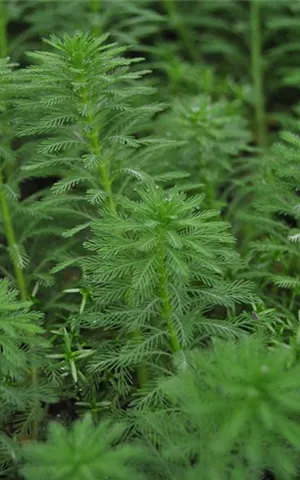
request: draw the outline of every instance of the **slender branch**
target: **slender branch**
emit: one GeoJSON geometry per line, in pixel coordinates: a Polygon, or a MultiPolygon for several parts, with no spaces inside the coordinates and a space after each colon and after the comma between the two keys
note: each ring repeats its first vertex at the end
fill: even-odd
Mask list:
{"type": "MultiPolygon", "coordinates": [[[[4,185],[3,176],[0,168],[0,204],[3,221],[8,245],[11,251],[15,249],[17,244],[15,234],[9,209],[4,189],[4,185]]],[[[12,262],[15,274],[15,278],[20,292],[20,296],[22,300],[26,300],[28,296],[27,291],[25,279],[23,272],[17,260],[12,257],[12,262]]]]}
{"type": "Polygon", "coordinates": [[[2,58],[6,58],[8,54],[8,48],[7,29],[7,14],[6,7],[4,1],[6,0],[0,0],[0,57],[2,58]]]}
{"type": "Polygon", "coordinates": [[[172,322],[172,307],[168,292],[167,283],[167,273],[165,265],[165,252],[164,241],[162,237],[159,242],[158,248],[158,252],[160,271],[159,270],[160,280],[160,295],[162,303],[162,314],[163,318],[166,322],[168,331],[170,336],[171,344],[173,351],[176,352],[181,350],[181,345],[172,322]]]}
{"type": "Polygon", "coordinates": [[[90,0],[91,11],[92,10],[94,12],[99,12],[100,8],[100,0],[90,0]]]}
{"type": "MultiPolygon", "coordinates": [[[[98,171],[100,179],[103,189],[108,196],[107,201],[111,212],[116,213],[116,207],[112,195],[112,187],[111,189],[112,180],[110,177],[107,165],[105,163],[101,163],[98,167],[98,171]]],[[[97,128],[92,130],[89,136],[90,144],[90,150],[94,155],[99,157],[101,154],[101,145],[99,139],[99,132],[97,128]]]]}
{"type": "MultiPolygon", "coordinates": [[[[112,213],[116,213],[116,206],[112,196],[112,180],[109,174],[109,171],[105,163],[101,163],[98,168],[98,172],[103,190],[107,193],[108,197],[108,204],[110,209],[112,213]]],[[[99,140],[99,131],[97,127],[91,130],[88,136],[89,140],[89,148],[90,152],[99,157],[101,154],[101,144],[99,140]]],[[[139,365],[137,368],[137,372],[139,387],[145,384],[148,380],[148,376],[147,367],[144,365],[139,365]]],[[[144,339],[139,329],[136,329],[133,334],[133,338],[141,342],[144,339]]],[[[88,96],[88,92],[85,91],[81,96],[82,100],[86,103],[88,96]]],[[[87,117],[87,123],[92,124],[94,119],[90,116],[91,117],[87,117]]]]}
{"type": "Polygon", "coordinates": [[[102,164],[99,165],[99,172],[102,184],[104,190],[108,195],[108,202],[110,209],[113,213],[116,213],[116,206],[112,196],[111,181],[111,180],[109,176],[108,170],[106,165],[102,163],[102,164]]]}
{"type": "MultiPolygon", "coordinates": [[[[112,213],[116,213],[116,206],[114,200],[112,196],[112,182],[107,165],[103,161],[98,167],[98,171],[102,187],[105,192],[108,196],[107,199],[109,207],[112,213]]],[[[88,135],[89,143],[89,149],[91,153],[100,158],[101,152],[101,143],[99,139],[99,129],[95,126],[88,135]]],[[[139,387],[145,384],[148,380],[148,376],[147,367],[144,365],[139,365],[137,368],[137,372],[139,387]]],[[[136,329],[133,333],[133,338],[141,342],[144,339],[139,329],[136,329]]],[[[83,103],[87,103],[88,99],[88,91],[86,90],[82,92],[80,96],[83,103]]],[[[87,123],[92,126],[94,118],[91,116],[87,116],[87,123]]]]}
{"type": "MultiPolygon", "coordinates": [[[[112,179],[110,178],[109,171],[107,166],[104,162],[99,164],[98,171],[102,187],[104,191],[108,197],[107,201],[111,212],[116,213],[116,206],[112,196],[112,187],[111,189],[112,179]]],[[[90,153],[100,158],[101,152],[101,143],[99,139],[99,128],[95,127],[91,129],[89,135],[88,133],[89,146],[88,146],[90,153]]],[[[80,95],[81,100],[85,105],[88,100],[89,94],[88,90],[83,90],[80,95]]],[[[94,121],[94,115],[87,115],[86,120],[88,125],[92,125],[94,121]]]]}
{"type": "MultiPolygon", "coordinates": [[[[139,364],[137,368],[137,372],[138,384],[140,388],[145,384],[147,383],[148,379],[148,373],[146,365],[142,364],[139,364]]],[[[133,338],[137,340],[137,341],[141,343],[143,341],[143,337],[139,329],[136,329],[133,334],[133,338]]]]}
{"type": "Polygon", "coordinates": [[[251,52],[251,63],[252,77],[254,92],[255,123],[255,127],[258,147],[259,146],[264,148],[267,142],[266,119],[263,80],[263,66],[262,62],[263,58],[262,53],[261,8],[258,0],[251,0],[250,5],[250,24],[251,46],[250,44],[251,52]]]}
{"type": "Polygon", "coordinates": [[[95,18],[95,24],[93,21],[93,28],[92,30],[94,35],[98,37],[101,35],[101,29],[99,23],[99,15],[101,8],[101,0],[90,0],[90,6],[92,13],[92,14],[95,18]]]}
{"type": "MultiPolygon", "coordinates": [[[[0,168],[0,205],[7,241],[8,245],[11,250],[15,249],[17,244],[11,216],[8,205],[4,189],[3,175],[0,168]]],[[[25,278],[22,270],[18,263],[17,259],[12,257],[12,262],[15,274],[15,278],[20,292],[20,297],[23,301],[28,299],[28,295],[25,278]]],[[[31,436],[32,440],[36,440],[38,436],[39,426],[39,419],[38,415],[35,415],[32,421],[32,431],[31,436]]],[[[31,366],[30,370],[31,380],[33,387],[37,387],[38,383],[38,372],[37,367],[31,366]]],[[[34,403],[33,407],[36,412],[41,407],[38,401],[34,403]]]]}
{"type": "MultiPolygon", "coordinates": [[[[36,414],[33,419],[32,424],[31,439],[34,441],[38,439],[40,420],[39,416],[36,414]]],[[[32,367],[30,372],[31,374],[31,379],[32,385],[35,389],[36,388],[38,387],[39,373],[37,368],[36,367],[32,367]]],[[[37,400],[38,401],[34,401],[34,409],[38,411],[40,410],[41,406],[40,402],[37,400]]]]}

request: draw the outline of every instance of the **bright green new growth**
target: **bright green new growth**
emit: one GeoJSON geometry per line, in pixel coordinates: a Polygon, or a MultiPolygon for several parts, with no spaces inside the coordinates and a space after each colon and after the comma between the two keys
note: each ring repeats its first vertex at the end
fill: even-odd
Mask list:
{"type": "Polygon", "coordinates": [[[160,388],[168,400],[163,409],[151,410],[146,408],[135,413],[135,423],[140,434],[148,444],[154,441],[159,447],[159,459],[161,467],[161,478],[206,478],[210,480],[233,479],[260,479],[263,471],[268,469],[280,479],[297,478],[300,424],[299,419],[299,363],[291,365],[292,356],[291,351],[281,347],[268,351],[264,342],[260,339],[254,337],[242,339],[238,344],[232,342],[216,341],[212,349],[202,352],[195,350],[186,356],[187,363],[183,366],[179,366],[177,375],[161,382],[160,388]]]}
{"type": "Polygon", "coordinates": [[[149,71],[136,71],[128,69],[132,64],[141,61],[141,58],[130,59],[121,57],[127,48],[105,43],[108,36],[104,35],[98,38],[78,33],[73,36],[65,35],[62,40],[55,37],[46,42],[52,47],[53,52],[37,52],[29,54],[39,65],[30,67],[22,73],[24,85],[21,91],[23,97],[18,103],[25,120],[20,131],[21,136],[41,135],[41,141],[37,149],[35,164],[25,167],[36,174],[58,175],[61,171],[62,178],[54,187],[55,192],[62,193],[79,184],[90,190],[98,198],[106,198],[111,209],[115,208],[112,198],[113,183],[124,176],[124,168],[128,166],[127,158],[131,151],[142,145],[143,139],[136,136],[144,122],[162,107],[158,104],[140,105],[140,97],[153,92],[151,88],[135,82],[149,71]]]}
{"type": "Polygon", "coordinates": [[[234,242],[226,223],[213,219],[218,215],[218,211],[201,209],[203,196],[188,197],[176,189],[165,191],[154,185],[150,184],[138,190],[138,199],[134,201],[124,197],[116,197],[121,212],[117,214],[103,209],[101,218],[92,225],[93,235],[86,245],[94,254],[83,261],[84,273],[84,286],[90,290],[93,296],[93,303],[90,311],[85,311],[79,320],[81,328],[100,329],[114,333],[115,338],[109,341],[106,348],[104,342],[91,360],[90,371],[99,372],[105,369],[118,372],[120,384],[118,388],[122,394],[122,385],[131,382],[128,370],[136,366],[148,367],[151,373],[167,365],[170,354],[197,344],[210,334],[228,337],[241,334],[234,319],[226,321],[218,318],[206,318],[205,314],[218,305],[230,309],[238,304],[253,300],[251,283],[229,280],[230,275],[241,267],[241,260],[232,247],[234,242]]]}
{"type": "Polygon", "coordinates": [[[143,451],[140,447],[132,445],[118,445],[125,427],[120,424],[112,424],[108,421],[101,422],[98,426],[93,425],[91,418],[87,415],[84,420],[74,424],[71,431],[67,431],[61,424],[51,424],[47,443],[38,445],[34,444],[26,447],[24,454],[28,463],[23,469],[25,479],[38,480],[46,477],[50,480],[95,480],[112,478],[116,480],[139,479],[144,478],[134,467],[134,463],[143,458],[143,451]]]}

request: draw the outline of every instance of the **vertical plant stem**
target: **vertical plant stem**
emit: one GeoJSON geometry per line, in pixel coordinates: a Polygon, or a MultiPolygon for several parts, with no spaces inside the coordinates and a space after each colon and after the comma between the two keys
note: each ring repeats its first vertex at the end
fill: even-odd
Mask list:
{"type": "MultiPolygon", "coordinates": [[[[16,247],[16,239],[11,217],[4,189],[3,175],[0,168],[0,205],[4,227],[7,241],[8,245],[11,250],[16,247]]],[[[25,278],[23,272],[23,271],[16,260],[12,259],[13,269],[14,267],[15,279],[20,293],[20,297],[23,301],[28,299],[28,295],[25,278]]],[[[37,439],[39,426],[39,419],[37,414],[33,419],[32,424],[32,432],[31,436],[32,440],[37,439]]],[[[32,365],[30,371],[32,386],[37,388],[38,380],[38,369],[32,365]]],[[[34,410],[38,412],[40,405],[38,401],[34,406],[34,410]]]]}
{"type": "MultiPolygon", "coordinates": [[[[111,212],[116,213],[116,207],[112,195],[112,190],[111,188],[112,180],[110,177],[107,165],[103,161],[98,167],[98,172],[100,179],[101,184],[104,191],[108,196],[107,200],[111,212]]],[[[99,128],[95,127],[91,129],[88,135],[89,145],[89,152],[99,158],[101,155],[101,143],[99,139],[99,128]]],[[[88,104],[89,94],[88,90],[83,90],[80,95],[80,98],[83,104],[88,104]]],[[[86,121],[89,126],[94,123],[94,116],[90,115],[86,117],[86,121]]]]}
{"type": "MultiPolygon", "coordinates": [[[[15,233],[9,208],[4,189],[4,179],[2,170],[0,166],[0,206],[7,242],[9,249],[13,250],[17,246],[15,233]]],[[[0,0],[0,58],[6,58],[8,55],[8,46],[7,25],[8,21],[7,10],[5,4],[5,0],[0,0]]],[[[20,297],[23,301],[28,299],[28,293],[24,274],[22,269],[15,258],[12,261],[16,282],[20,293],[20,297]]],[[[31,439],[35,441],[38,437],[39,425],[39,417],[38,413],[40,408],[40,404],[38,400],[37,402],[34,402],[33,409],[36,413],[32,421],[31,439]]],[[[31,366],[30,371],[31,381],[33,388],[37,388],[38,384],[38,370],[35,366],[31,366]]]]}
{"type": "MultiPolygon", "coordinates": [[[[112,213],[117,213],[116,205],[112,196],[112,179],[109,173],[109,170],[106,164],[103,161],[98,167],[98,172],[102,188],[107,195],[107,200],[109,208],[112,213]]],[[[101,143],[99,139],[99,131],[97,127],[94,127],[90,132],[88,136],[89,140],[89,149],[91,153],[98,157],[102,156],[101,155],[101,143]]],[[[148,380],[148,376],[147,367],[144,365],[138,365],[137,370],[138,382],[140,387],[145,384],[148,380]]],[[[141,342],[143,338],[140,330],[136,329],[133,334],[133,338],[141,342]]],[[[87,103],[88,97],[88,92],[84,91],[81,95],[81,99],[83,103],[87,103]]],[[[91,116],[87,118],[87,123],[91,125],[93,123],[93,119],[91,116]]],[[[99,1],[96,0],[96,3],[99,4],[99,1]]]]}
{"type": "Polygon", "coordinates": [[[93,34],[98,37],[101,35],[101,29],[99,23],[99,14],[101,7],[100,0],[90,0],[90,5],[91,11],[95,18],[96,22],[94,23],[93,24],[93,34]]]}
{"type": "Polygon", "coordinates": [[[173,25],[177,31],[178,35],[184,46],[191,60],[196,62],[199,60],[196,48],[186,27],[182,21],[182,14],[178,10],[176,0],[163,0],[163,4],[166,12],[168,15],[173,25]]]}
{"type": "MultiPolygon", "coordinates": [[[[111,189],[112,180],[110,177],[107,165],[105,163],[101,163],[98,167],[98,171],[102,187],[104,191],[107,195],[107,201],[110,209],[112,213],[116,213],[116,206],[112,196],[112,187],[111,189]]],[[[91,150],[93,154],[99,157],[101,154],[101,144],[100,146],[98,131],[95,129],[90,137],[91,145],[91,150]]]]}
{"type": "Polygon", "coordinates": [[[259,0],[250,0],[250,31],[251,43],[250,47],[251,51],[251,64],[253,87],[254,92],[253,94],[254,98],[255,120],[255,127],[257,142],[258,146],[262,148],[265,147],[267,141],[266,118],[263,81],[262,46],[261,15],[261,8],[259,0]]]}
{"type": "MultiPolygon", "coordinates": [[[[137,371],[138,383],[139,387],[141,387],[148,382],[148,373],[146,365],[142,364],[141,364],[137,367],[137,371]]],[[[142,334],[141,334],[140,330],[136,329],[133,334],[133,338],[135,338],[138,342],[142,342],[143,338],[142,334]]]]}
{"type": "Polygon", "coordinates": [[[111,181],[110,176],[109,178],[108,170],[105,164],[100,164],[99,169],[99,173],[103,189],[108,196],[108,204],[111,211],[111,212],[116,213],[116,206],[112,196],[111,181]]]}
{"type": "Polygon", "coordinates": [[[7,30],[7,14],[6,7],[4,3],[4,0],[0,0],[0,57],[2,58],[6,58],[8,54],[8,49],[7,30]]]}
{"type": "Polygon", "coordinates": [[[170,337],[171,344],[173,352],[181,351],[181,345],[173,325],[172,322],[172,307],[168,292],[167,281],[167,273],[165,265],[165,253],[164,240],[162,237],[159,242],[158,249],[159,265],[160,287],[160,295],[162,303],[162,316],[166,323],[167,327],[170,337]]]}
{"type": "MultiPolygon", "coordinates": [[[[2,216],[5,230],[8,246],[12,251],[16,246],[16,241],[15,234],[10,213],[4,189],[4,185],[3,176],[0,168],[0,203],[2,216]]],[[[26,284],[23,272],[17,261],[18,260],[12,260],[15,276],[16,282],[18,286],[20,292],[20,296],[22,300],[27,300],[27,291],[26,284]]]]}
{"type": "Polygon", "coordinates": [[[293,288],[292,294],[290,300],[288,309],[291,311],[292,311],[294,307],[294,303],[298,293],[295,288],[294,290],[293,288]]]}
{"type": "MultiPolygon", "coordinates": [[[[39,415],[41,406],[39,401],[38,400],[34,402],[34,409],[36,412],[36,414],[33,419],[32,424],[31,435],[31,439],[34,441],[38,439],[39,427],[40,422],[39,415]]],[[[36,388],[37,388],[38,384],[38,370],[36,367],[32,367],[30,372],[31,374],[31,378],[32,386],[36,388]]]]}
{"type": "MultiPolygon", "coordinates": [[[[109,208],[112,213],[116,213],[116,205],[112,196],[112,182],[107,165],[103,161],[98,167],[98,171],[102,187],[104,191],[107,195],[107,200],[109,208]]],[[[101,153],[101,144],[99,140],[99,132],[97,128],[93,128],[88,137],[90,145],[90,152],[94,154],[95,156],[100,157],[101,153]]],[[[144,365],[139,365],[137,368],[137,372],[139,387],[145,384],[148,380],[148,376],[147,367],[144,365]]],[[[140,330],[136,329],[133,334],[133,338],[141,342],[143,338],[140,330]]],[[[88,97],[87,96],[87,92],[85,92],[82,98],[86,101],[88,97]]],[[[93,120],[90,116],[87,120],[89,124],[92,124],[93,120]]]]}
{"type": "MultiPolygon", "coordinates": [[[[149,378],[147,366],[143,363],[141,363],[136,366],[136,370],[138,383],[139,388],[140,388],[145,384],[147,383],[149,378]]],[[[139,328],[138,327],[134,329],[134,331],[129,333],[129,335],[133,340],[139,344],[141,344],[142,343],[144,338],[139,328]]],[[[134,291],[130,290],[126,302],[128,304],[131,306],[134,305],[134,299],[133,292],[134,291]]]]}

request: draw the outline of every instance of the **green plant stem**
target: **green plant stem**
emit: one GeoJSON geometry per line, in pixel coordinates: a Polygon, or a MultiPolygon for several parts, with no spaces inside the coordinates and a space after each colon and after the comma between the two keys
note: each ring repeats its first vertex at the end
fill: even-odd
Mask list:
{"type": "MultiPolygon", "coordinates": [[[[101,163],[98,167],[98,171],[102,187],[105,192],[108,196],[107,200],[110,209],[112,213],[116,213],[116,206],[112,196],[112,180],[109,174],[109,171],[105,163],[101,163]]],[[[90,150],[95,156],[100,157],[101,153],[101,145],[99,139],[99,132],[97,128],[95,128],[89,133],[89,138],[90,150]]],[[[148,381],[148,374],[147,369],[145,365],[139,365],[137,368],[138,382],[140,387],[148,381]]],[[[142,341],[142,336],[140,331],[137,328],[133,334],[133,338],[142,341]]],[[[86,102],[87,96],[87,92],[86,91],[82,97],[86,102]]],[[[88,122],[91,124],[93,120],[92,118],[88,118],[88,122]]]]}
{"type": "MultiPolygon", "coordinates": [[[[98,172],[101,184],[104,191],[108,197],[108,204],[111,212],[116,213],[116,206],[113,199],[111,186],[112,180],[110,177],[107,165],[103,161],[98,167],[98,172]]],[[[93,127],[88,135],[89,145],[89,151],[94,155],[100,159],[101,153],[101,143],[99,139],[99,130],[97,127],[93,127]]],[[[88,104],[89,94],[88,90],[84,89],[80,94],[80,98],[83,104],[88,104]]],[[[88,125],[92,125],[95,119],[92,115],[88,115],[86,118],[88,125]]]]}
{"type": "MultiPolygon", "coordinates": [[[[0,205],[5,231],[8,245],[10,249],[14,249],[16,245],[16,239],[11,217],[4,189],[4,185],[3,176],[0,168],[0,205]]],[[[17,260],[12,260],[14,270],[15,274],[15,278],[20,292],[20,297],[23,301],[28,299],[28,295],[25,278],[22,270],[18,264],[17,260]]],[[[39,425],[39,420],[37,416],[35,416],[32,422],[32,430],[31,439],[33,440],[37,439],[38,435],[39,425]]],[[[36,367],[31,367],[30,371],[32,386],[37,388],[38,382],[38,371],[36,367]]],[[[38,402],[34,406],[34,410],[38,410],[40,406],[38,402]]]]}
{"type": "Polygon", "coordinates": [[[183,14],[178,11],[176,0],[163,0],[163,3],[165,10],[169,17],[175,29],[177,30],[179,37],[183,44],[191,60],[196,62],[199,60],[196,49],[190,36],[182,20],[182,16],[183,14]]]}
{"type": "MultiPolygon", "coordinates": [[[[4,189],[4,185],[3,176],[0,168],[0,203],[2,216],[6,235],[7,242],[10,249],[12,250],[17,246],[16,241],[15,234],[10,213],[4,189]]],[[[12,261],[15,274],[15,278],[20,292],[20,296],[22,300],[26,300],[28,298],[26,284],[23,272],[16,259],[13,259],[12,261]]]]}
{"type": "Polygon", "coordinates": [[[158,249],[159,266],[160,288],[160,295],[162,303],[162,316],[166,323],[167,327],[170,337],[171,344],[173,352],[181,351],[181,345],[173,325],[172,322],[172,307],[168,292],[167,283],[167,273],[165,265],[165,253],[164,240],[162,237],[159,242],[158,249]]]}
{"type": "MultiPolygon", "coordinates": [[[[34,441],[38,439],[39,425],[40,424],[38,415],[36,414],[33,419],[32,424],[31,435],[31,439],[34,441]]],[[[31,382],[33,387],[36,388],[38,387],[38,370],[36,367],[32,367],[30,372],[31,374],[31,382]]],[[[39,411],[41,406],[39,401],[37,400],[34,404],[34,409],[35,411],[39,411]]]]}
{"type": "Polygon", "coordinates": [[[267,141],[266,118],[263,83],[262,44],[261,19],[261,7],[258,0],[251,0],[250,5],[250,29],[251,43],[250,47],[251,51],[251,64],[253,87],[254,91],[253,94],[254,98],[255,120],[255,126],[257,142],[258,146],[262,148],[266,146],[267,141]]]}
{"type": "Polygon", "coordinates": [[[6,7],[4,3],[4,0],[0,0],[0,57],[2,58],[6,58],[8,54],[8,49],[7,30],[7,14],[6,7]]]}
{"type": "Polygon", "coordinates": [[[213,182],[210,175],[206,179],[206,199],[208,206],[208,208],[214,208],[216,204],[216,188],[214,188],[213,182]]]}
{"type": "MultiPolygon", "coordinates": [[[[100,0],[90,0],[90,6],[92,14],[96,17],[98,18],[101,7],[100,0]]],[[[93,34],[98,37],[101,35],[101,31],[99,23],[98,24],[98,20],[97,23],[93,24],[93,34]]]]}
{"type": "MultiPolygon", "coordinates": [[[[137,370],[138,384],[140,388],[145,384],[147,383],[148,379],[148,373],[146,365],[145,365],[142,364],[137,367],[137,370]]],[[[133,334],[133,338],[134,338],[139,342],[143,341],[143,337],[139,329],[136,329],[133,334]]]]}
{"type": "MultiPolygon", "coordinates": [[[[142,363],[136,366],[138,385],[140,389],[144,384],[146,384],[147,383],[149,378],[147,366],[142,363]]],[[[135,328],[133,332],[130,332],[130,335],[134,341],[140,344],[141,344],[144,338],[139,328],[135,328]]],[[[133,300],[132,295],[132,291],[130,291],[129,296],[129,298],[127,298],[127,304],[131,305],[133,300]]]]}
{"type": "MultiPolygon", "coordinates": [[[[98,172],[101,184],[104,191],[107,195],[108,206],[109,206],[111,212],[115,214],[117,210],[116,209],[116,205],[112,196],[112,182],[107,165],[103,161],[98,167],[98,172]]],[[[99,131],[96,127],[91,130],[88,136],[89,140],[89,149],[91,153],[100,158],[101,152],[101,144],[99,140],[99,131]]],[[[145,365],[139,365],[137,368],[138,382],[140,387],[148,381],[148,374],[147,369],[145,365]]],[[[142,341],[142,334],[137,328],[133,334],[133,338],[142,341]]],[[[88,98],[88,93],[89,92],[85,91],[81,93],[81,98],[84,103],[86,103],[88,98]]],[[[88,116],[87,121],[91,125],[93,122],[93,118],[88,116]]]]}
{"type": "Polygon", "coordinates": [[[111,212],[116,213],[116,206],[112,196],[111,181],[106,165],[102,163],[102,164],[99,165],[99,169],[98,169],[103,189],[108,196],[108,204],[111,211],[111,212]]]}
{"type": "Polygon", "coordinates": [[[293,289],[289,304],[288,308],[290,312],[291,311],[292,311],[294,307],[294,303],[296,298],[298,294],[298,292],[294,289],[293,289]]]}

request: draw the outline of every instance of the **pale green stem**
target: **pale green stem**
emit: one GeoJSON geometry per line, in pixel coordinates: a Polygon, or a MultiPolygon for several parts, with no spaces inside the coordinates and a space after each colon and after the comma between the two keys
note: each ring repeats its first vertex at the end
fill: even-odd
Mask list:
{"type": "MultiPolygon", "coordinates": [[[[137,374],[139,387],[141,387],[148,382],[148,373],[146,365],[145,365],[142,364],[137,367],[137,374]]],[[[139,341],[140,342],[142,342],[143,338],[142,334],[141,334],[140,330],[136,329],[134,333],[133,332],[133,337],[139,341]]]]}
{"type": "Polygon", "coordinates": [[[100,164],[99,169],[99,173],[103,189],[107,194],[108,196],[108,204],[111,211],[111,212],[116,213],[116,206],[112,196],[111,181],[110,177],[109,176],[108,170],[105,164],[100,164]]]}
{"type": "Polygon", "coordinates": [[[251,64],[253,87],[254,104],[255,114],[255,128],[258,147],[266,147],[267,138],[265,105],[263,81],[263,65],[262,42],[261,19],[261,7],[259,1],[255,0],[251,0],[250,5],[250,29],[251,43],[250,47],[251,51],[251,64]]]}
{"type": "Polygon", "coordinates": [[[91,11],[92,10],[94,12],[98,12],[100,9],[100,0],[90,0],[91,11]]]}
{"type": "MultiPolygon", "coordinates": [[[[146,365],[142,363],[136,366],[137,372],[138,386],[141,388],[143,385],[147,383],[149,377],[148,376],[148,370],[146,365]]],[[[131,333],[131,337],[140,344],[143,340],[143,336],[139,328],[135,328],[135,330],[131,333]]],[[[129,297],[127,300],[127,304],[132,305],[134,299],[133,298],[133,294],[132,289],[129,293],[129,297]]]]}
{"type": "MultiPolygon", "coordinates": [[[[33,417],[32,426],[31,438],[33,441],[38,439],[39,427],[39,417],[37,416],[33,417]]],[[[32,367],[31,370],[31,378],[32,386],[36,388],[37,388],[38,384],[38,370],[36,367],[32,367]]],[[[40,405],[39,401],[37,401],[33,404],[35,405],[35,409],[39,410],[41,405],[40,405]]]]}
{"type": "MultiPolygon", "coordinates": [[[[0,168],[0,202],[1,210],[6,237],[9,249],[14,250],[17,244],[16,241],[15,234],[9,209],[4,189],[4,185],[2,173],[0,168]]],[[[27,296],[27,291],[26,284],[22,268],[19,266],[17,259],[12,259],[12,262],[15,274],[15,279],[20,292],[20,296],[22,300],[26,300],[28,295],[27,296]]]]}
{"type": "Polygon", "coordinates": [[[162,303],[162,316],[166,323],[167,327],[170,337],[171,344],[173,352],[181,351],[181,345],[172,322],[172,307],[168,292],[168,276],[165,265],[165,254],[164,239],[162,238],[159,242],[158,249],[158,253],[160,269],[159,268],[160,284],[160,296],[162,303]]]}
{"type": "MultiPolygon", "coordinates": [[[[4,189],[4,185],[3,176],[0,168],[0,204],[3,222],[7,241],[8,245],[11,250],[16,248],[16,239],[11,217],[4,189]]],[[[12,259],[12,262],[15,274],[15,279],[19,289],[21,300],[28,300],[28,295],[25,278],[23,272],[16,259],[12,259]]],[[[38,435],[39,421],[37,416],[32,422],[32,433],[31,437],[33,441],[36,439],[38,435]]],[[[36,368],[32,367],[30,371],[31,377],[31,381],[33,386],[37,386],[38,382],[38,372],[36,368]]],[[[36,404],[35,410],[39,408],[39,404],[36,404]]]]}
{"type": "MultiPolygon", "coordinates": [[[[112,184],[112,180],[110,177],[107,165],[105,163],[101,163],[98,168],[99,177],[104,191],[107,195],[107,201],[110,209],[112,213],[116,213],[116,206],[112,196],[112,190],[111,186],[112,184]]],[[[99,141],[99,137],[97,129],[95,129],[90,137],[90,144],[92,153],[97,156],[100,156],[101,152],[101,146],[99,141]]]]}
{"type": "Polygon", "coordinates": [[[8,54],[8,49],[7,30],[7,14],[6,7],[4,3],[4,0],[0,0],[0,57],[2,58],[6,58],[8,54]]]}
{"type": "MultiPolygon", "coordinates": [[[[92,14],[97,17],[99,16],[99,13],[101,9],[101,5],[100,0],[90,0],[90,6],[92,14]]],[[[99,23],[98,22],[93,25],[93,34],[98,37],[101,35],[101,29],[99,23]]]]}
{"type": "MultiPolygon", "coordinates": [[[[100,179],[101,184],[105,193],[106,193],[108,197],[107,201],[111,212],[116,213],[116,206],[113,199],[112,194],[112,187],[111,189],[112,180],[110,177],[108,167],[103,161],[98,168],[98,172],[100,179]]],[[[101,143],[99,139],[99,129],[95,127],[91,131],[88,136],[89,142],[89,149],[91,153],[100,158],[101,152],[101,143]]],[[[81,94],[80,96],[83,103],[87,103],[88,95],[89,92],[85,90],[81,94]]],[[[93,122],[93,117],[88,115],[87,122],[90,126],[93,122]]]]}
{"type": "MultiPolygon", "coordinates": [[[[112,196],[112,180],[109,174],[109,171],[107,167],[104,163],[101,163],[98,168],[98,172],[103,190],[107,193],[108,197],[107,201],[110,209],[112,213],[116,213],[116,206],[112,196]]],[[[90,144],[90,150],[94,155],[99,156],[101,155],[101,144],[99,140],[99,132],[97,128],[94,128],[90,133],[88,137],[90,144]]],[[[147,369],[145,365],[141,365],[137,367],[138,381],[140,387],[147,382],[148,376],[147,369]]],[[[133,334],[133,338],[137,339],[142,341],[142,334],[137,328],[133,334]]],[[[85,102],[87,98],[87,92],[83,93],[82,98],[85,102]]],[[[92,118],[88,118],[88,122],[92,124],[92,118]]]]}

